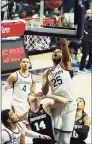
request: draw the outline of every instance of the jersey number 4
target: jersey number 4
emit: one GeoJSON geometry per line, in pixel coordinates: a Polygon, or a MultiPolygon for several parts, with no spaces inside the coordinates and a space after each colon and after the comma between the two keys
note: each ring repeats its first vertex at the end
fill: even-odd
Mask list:
{"type": "Polygon", "coordinates": [[[26,85],[24,85],[22,89],[25,93],[26,91],[26,85]]]}
{"type": "Polygon", "coordinates": [[[60,76],[58,76],[53,79],[52,80],[54,87],[58,86],[58,85],[62,84],[62,78],[61,80],[60,76]]]}
{"type": "Polygon", "coordinates": [[[46,129],[46,125],[45,125],[44,121],[41,121],[38,125],[38,122],[37,122],[34,124],[36,128],[37,132],[38,131],[42,129],[46,129]]]}

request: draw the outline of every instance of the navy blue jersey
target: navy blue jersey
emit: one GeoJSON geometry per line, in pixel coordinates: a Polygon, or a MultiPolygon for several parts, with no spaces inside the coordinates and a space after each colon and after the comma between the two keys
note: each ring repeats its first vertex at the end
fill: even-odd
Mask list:
{"type": "Polygon", "coordinates": [[[51,116],[44,111],[46,110],[44,110],[42,105],[41,104],[39,109],[38,112],[34,113],[30,108],[29,110],[28,119],[30,126],[32,130],[41,134],[50,136],[52,139],[53,140],[47,141],[49,140],[44,140],[36,138],[37,139],[33,139],[33,143],[36,144],[36,143],[39,144],[49,144],[53,143],[54,139],[53,132],[52,123],[51,116]]]}
{"type": "MultiPolygon", "coordinates": [[[[71,140],[71,144],[78,144],[76,143],[81,144],[85,144],[85,142],[84,141],[79,139],[79,136],[77,132],[75,131],[77,130],[73,130],[71,140]]],[[[84,119],[87,115],[84,111],[80,119],[76,120],[74,126],[76,126],[78,129],[83,127],[84,123],[84,119]]]]}

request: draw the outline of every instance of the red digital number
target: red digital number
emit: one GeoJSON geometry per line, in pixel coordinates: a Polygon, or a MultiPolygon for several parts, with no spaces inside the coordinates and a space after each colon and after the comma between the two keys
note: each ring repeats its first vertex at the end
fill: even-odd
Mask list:
{"type": "Polygon", "coordinates": [[[3,49],[2,52],[2,62],[5,63],[13,62],[20,61],[24,56],[24,48],[12,48],[10,49],[3,49]]]}

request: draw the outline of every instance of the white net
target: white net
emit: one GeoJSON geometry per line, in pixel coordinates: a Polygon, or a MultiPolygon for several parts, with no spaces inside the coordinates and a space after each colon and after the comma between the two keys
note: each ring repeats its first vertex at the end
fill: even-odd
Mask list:
{"type": "MultiPolygon", "coordinates": [[[[25,35],[24,40],[26,47],[26,48],[28,51],[37,50],[41,51],[45,50],[50,49],[51,38],[47,36],[43,36],[31,35],[25,35]]],[[[26,30],[27,28],[28,27],[40,27],[40,23],[39,20],[35,19],[34,20],[30,20],[26,22],[26,30]]],[[[47,19],[46,19],[44,23],[46,25],[51,25],[53,22],[53,20],[47,19]]]]}
{"type": "Polygon", "coordinates": [[[51,43],[50,37],[42,36],[30,35],[26,35],[25,38],[25,42],[26,48],[28,51],[37,50],[41,50],[39,51],[50,49],[50,41],[51,43]]]}

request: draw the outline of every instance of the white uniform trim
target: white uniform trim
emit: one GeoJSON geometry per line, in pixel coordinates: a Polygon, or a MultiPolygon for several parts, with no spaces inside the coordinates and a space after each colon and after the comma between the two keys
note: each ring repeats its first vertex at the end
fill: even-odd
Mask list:
{"type": "Polygon", "coordinates": [[[12,93],[13,97],[11,105],[13,105],[16,112],[20,113],[24,111],[27,111],[29,108],[28,102],[27,101],[28,95],[30,92],[30,91],[32,84],[32,75],[30,72],[29,75],[27,77],[23,77],[20,73],[19,71],[16,72],[17,76],[17,79],[13,86],[13,95],[12,93]]]}

